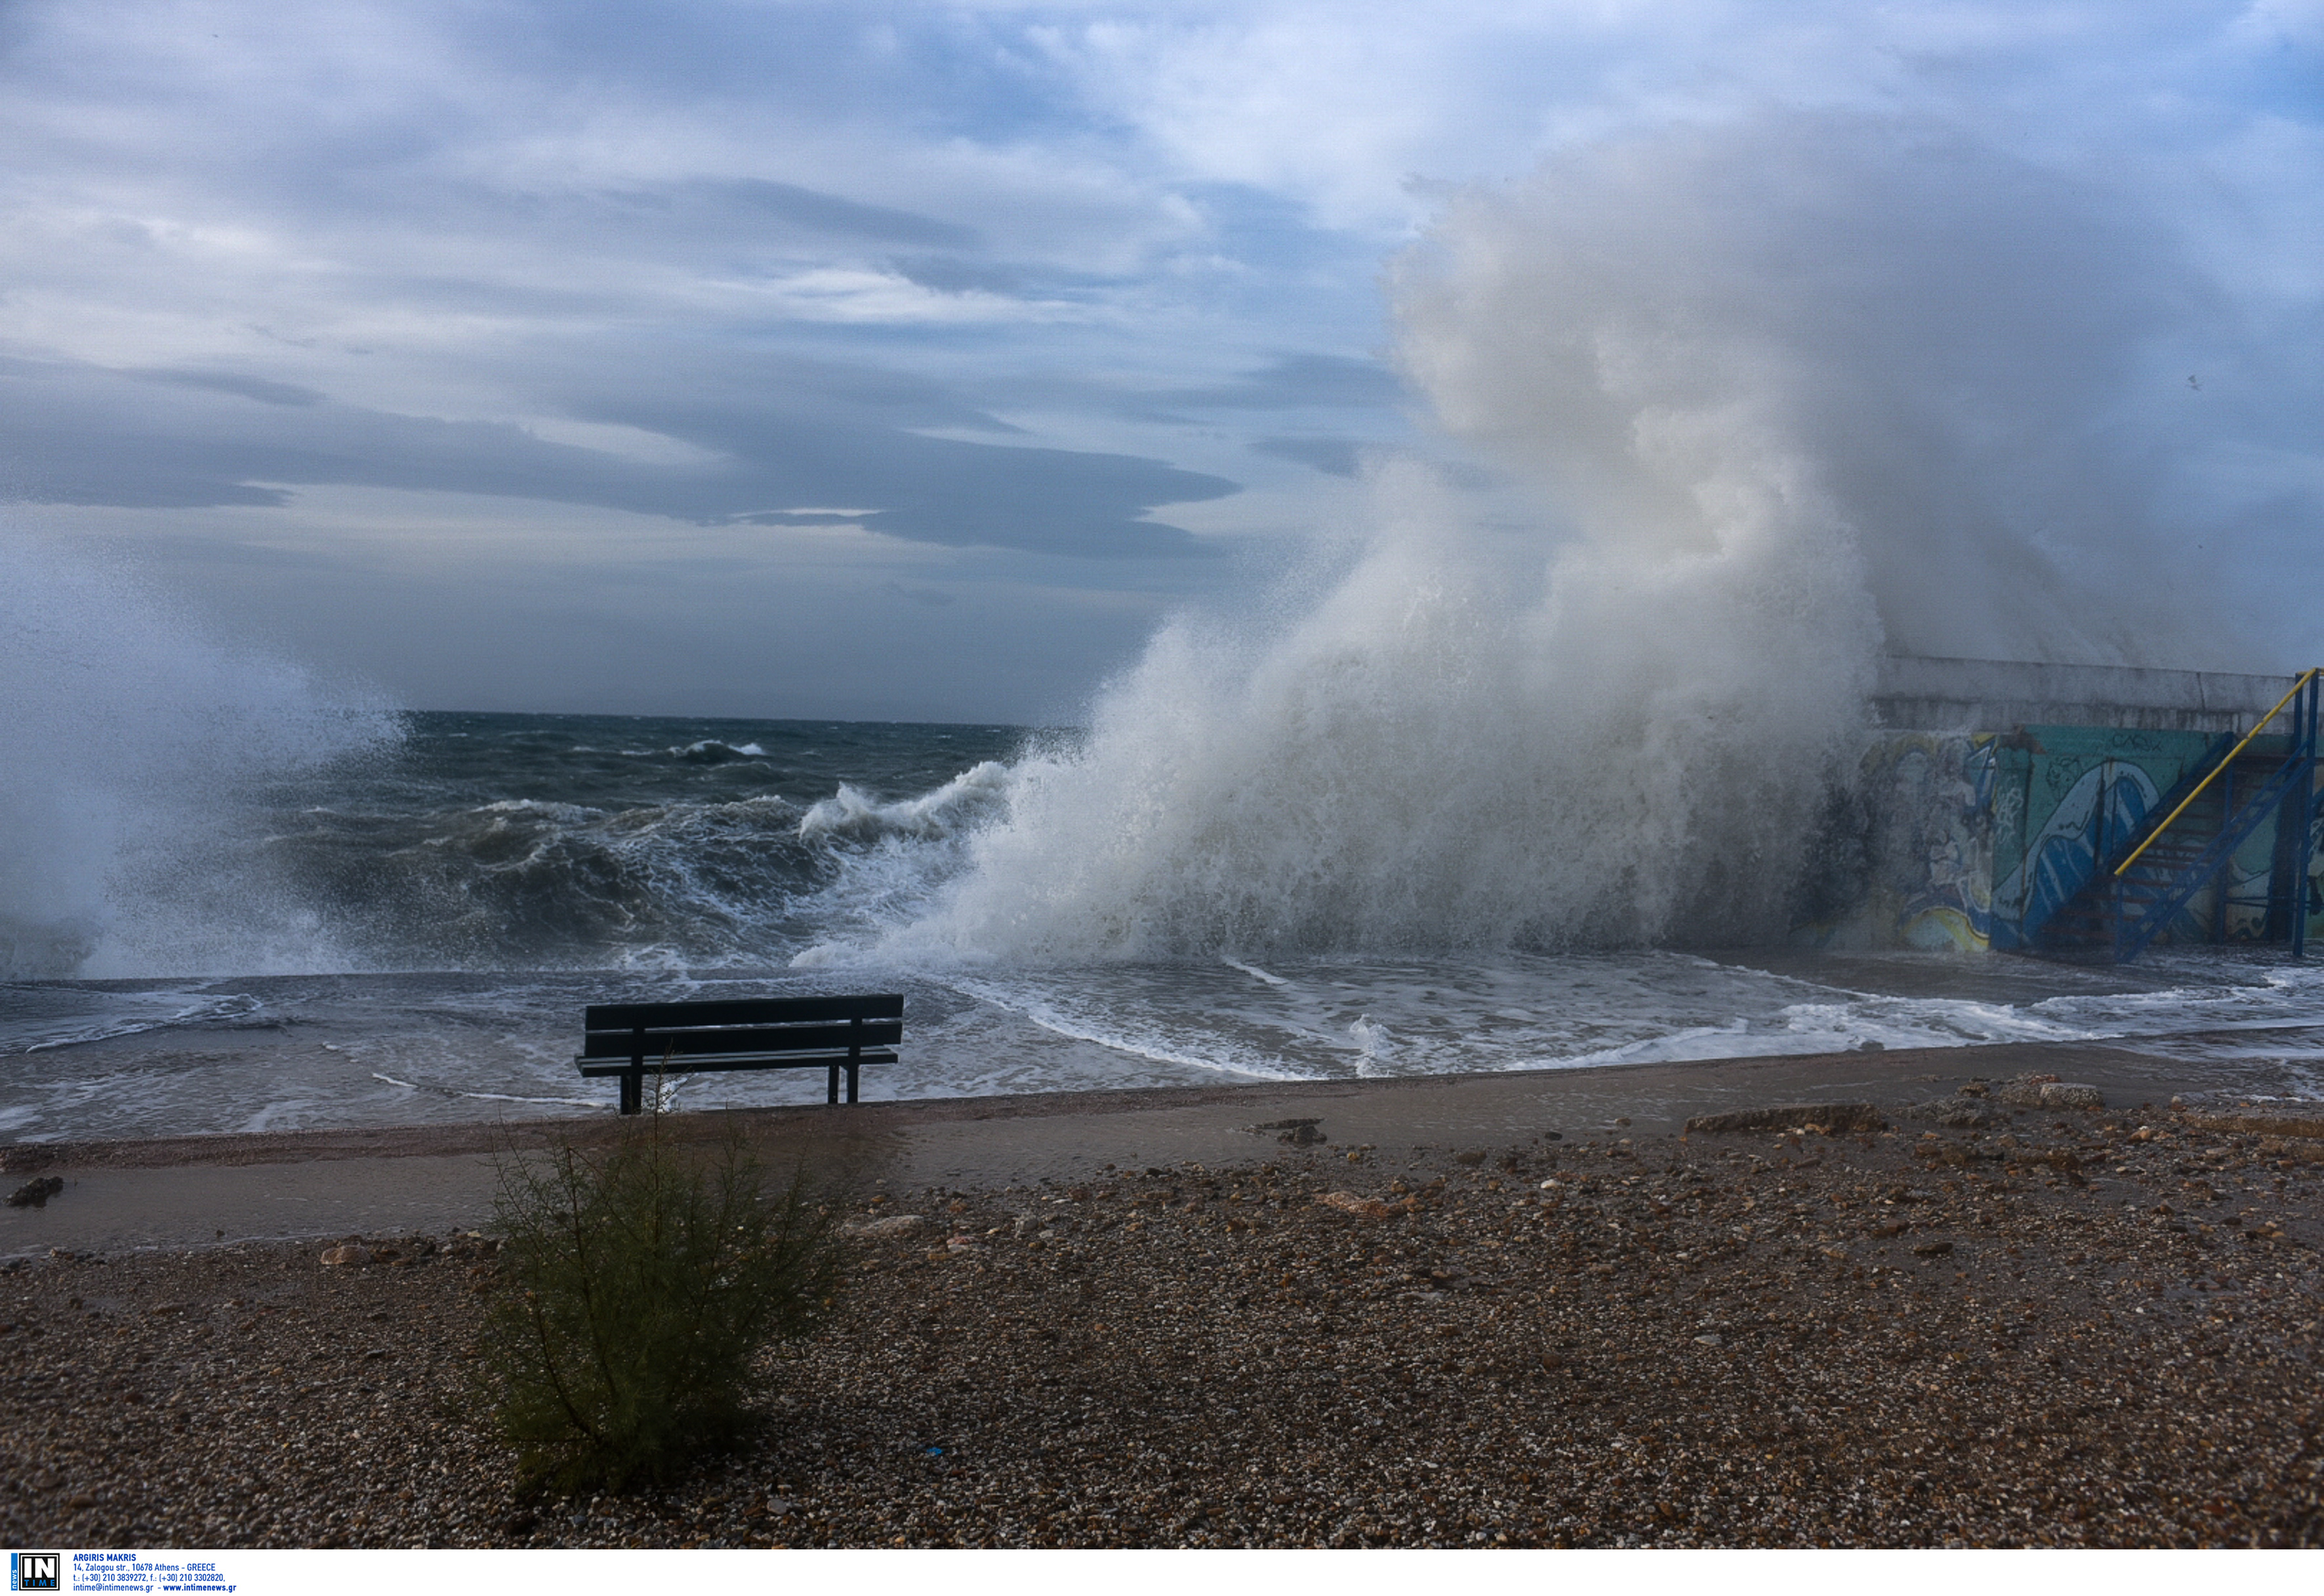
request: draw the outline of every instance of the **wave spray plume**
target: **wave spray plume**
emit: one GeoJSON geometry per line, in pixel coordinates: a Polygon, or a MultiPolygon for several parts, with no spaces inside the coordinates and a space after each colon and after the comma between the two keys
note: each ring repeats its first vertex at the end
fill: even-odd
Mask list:
{"type": "Polygon", "coordinates": [[[2072,621],[2121,609],[2080,604],[2021,518],[2038,518],[2051,540],[2120,535],[2121,522],[2065,517],[2066,486],[2103,508],[2125,496],[2126,470],[2098,423],[2163,297],[2105,205],[2076,186],[1941,134],[1849,118],[1784,115],[1745,129],[1677,132],[1556,159],[1523,184],[1463,195],[1392,274],[1403,368],[1445,429],[1544,494],[1531,530],[1495,529],[1413,466],[1374,474],[1379,528],[1353,569],[1290,619],[1256,632],[1181,620],[1097,703],[1086,741],[1019,763],[1004,817],[974,840],[970,865],[932,915],[890,936],[886,951],[1042,960],[1294,951],[1751,940],[1780,934],[1821,806],[1859,748],[1872,668],[1886,637],[1931,652],[2120,652],[2072,621]]]}
{"type": "Polygon", "coordinates": [[[0,692],[7,748],[0,765],[0,978],[246,973],[344,964],[324,937],[317,913],[254,872],[233,823],[265,784],[394,741],[396,718],[378,703],[328,694],[296,667],[255,652],[225,647],[138,583],[59,544],[14,537],[0,540],[0,692]]]}

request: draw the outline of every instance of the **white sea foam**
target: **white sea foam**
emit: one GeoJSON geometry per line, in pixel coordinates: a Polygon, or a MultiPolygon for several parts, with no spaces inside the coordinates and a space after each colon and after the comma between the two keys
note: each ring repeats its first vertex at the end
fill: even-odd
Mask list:
{"type": "Polygon", "coordinates": [[[42,992],[36,1003],[0,992],[0,1056],[43,1052],[117,1037],[189,1027],[230,1023],[255,1013],[262,1005],[245,994],[171,991],[79,992],[66,990],[42,992]]]}
{"type": "MultiPolygon", "coordinates": [[[[2182,1061],[2158,1070],[2224,1090],[2312,1097],[2324,1088],[2324,970],[2285,968],[2219,950],[2162,956],[2144,973],[2171,984],[2126,993],[2116,977],[2002,955],[1801,963],[1791,975],[1665,950],[1277,960],[1271,985],[1219,962],[957,969],[942,981],[908,969],[860,966],[845,981],[907,993],[908,1041],[898,1065],[866,1073],[867,1095],[918,1099],[1030,1092],[1563,1068],[1754,1056],[1849,1053],[1865,1046],[1961,1047],[1959,1071],[1994,1073],[1975,1058],[1978,1042],[2084,1038],[2182,1061]],[[1873,989],[1886,975],[1908,991],[1937,984],[1956,996],[1906,996],[1873,989]]],[[[228,1130],[257,1112],[276,1126],[477,1120],[505,1102],[557,1113],[609,1102],[609,1091],[575,1083],[572,1032],[584,1002],[746,995],[819,983],[691,974],[596,973],[278,977],[161,992],[56,984],[0,987],[0,1127],[21,1139],[228,1130]],[[118,1033],[123,1025],[153,1034],[97,1049],[23,1044],[118,1033]],[[242,1028],[287,1019],[318,1028],[246,1045],[242,1028]]],[[[823,1082],[802,1071],[690,1077],[689,1108],[818,1101],[823,1082]]],[[[1867,1070],[1896,1080],[1896,1067],[1868,1061],[1867,1070]]]]}
{"type": "MultiPolygon", "coordinates": [[[[765,750],[753,741],[736,744],[715,738],[698,740],[687,745],[671,747],[661,751],[664,755],[693,762],[720,762],[733,760],[765,758],[765,750]]],[[[623,751],[632,753],[646,752],[650,751],[623,751]]]]}
{"type": "Polygon", "coordinates": [[[226,822],[258,784],[392,742],[398,730],[386,706],[359,694],[328,691],[299,669],[254,650],[228,647],[122,572],[56,545],[13,536],[0,543],[0,701],[6,705],[5,749],[0,749],[0,976],[246,971],[330,961],[312,914],[268,899],[263,884],[247,880],[226,839],[226,822]]]}

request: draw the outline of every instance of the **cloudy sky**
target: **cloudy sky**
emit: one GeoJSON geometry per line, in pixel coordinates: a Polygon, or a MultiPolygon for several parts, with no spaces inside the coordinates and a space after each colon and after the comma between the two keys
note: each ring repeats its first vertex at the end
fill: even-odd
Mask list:
{"type": "MultiPolygon", "coordinates": [[[[1446,462],[1453,487],[1507,514],[1504,488],[1439,433],[1393,370],[1387,274],[1464,186],[1510,183],[1561,152],[1678,125],[1717,131],[1778,109],[1918,118],[2118,197],[2203,282],[2210,316],[2310,369],[2324,271],[2324,9],[2310,1],[1906,5],[1537,0],[1531,4],[817,5],[761,0],[14,3],[0,27],[0,519],[135,571],[223,632],[375,684],[411,706],[1026,721],[1065,720],[1170,613],[1258,591],[1366,516],[1365,464],[1412,453],[1446,462]]],[[[2324,457],[2269,444],[2264,499],[2280,509],[2233,557],[2258,568],[2300,555],[2280,505],[2324,498],[2324,457]]],[[[2275,376],[2266,391],[2280,428],[2316,437],[2315,384],[2275,376]]]]}

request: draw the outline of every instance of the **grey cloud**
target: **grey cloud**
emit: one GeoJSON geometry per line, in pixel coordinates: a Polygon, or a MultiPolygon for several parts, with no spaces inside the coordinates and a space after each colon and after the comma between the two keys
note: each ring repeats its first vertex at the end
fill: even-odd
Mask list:
{"type": "Polygon", "coordinates": [[[1014,297],[1024,293],[1028,282],[1024,272],[1009,267],[981,263],[951,256],[896,257],[890,263],[895,271],[915,283],[941,292],[954,293],[979,291],[1014,297]]]}
{"type": "Polygon", "coordinates": [[[591,198],[623,210],[650,212],[658,221],[682,217],[694,222],[720,218],[772,219],[807,232],[878,244],[936,249],[973,248],[980,241],[975,230],[916,212],[866,203],[787,182],[754,178],[721,180],[699,179],[650,188],[612,190],[591,198]]]}
{"type": "Polygon", "coordinates": [[[867,204],[784,182],[748,179],[701,184],[706,194],[746,208],[753,208],[791,223],[825,232],[887,243],[938,247],[968,247],[978,242],[973,230],[908,211],[867,204]]]}
{"type": "Polygon", "coordinates": [[[134,370],[125,374],[151,382],[227,393],[262,403],[300,408],[323,402],[325,395],[312,389],[241,374],[161,368],[134,370]]]}
{"type": "Polygon", "coordinates": [[[599,405],[593,419],[618,420],[692,442],[723,457],[700,466],[654,465],[541,439],[513,425],[435,420],[328,403],[279,410],[263,417],[198,389],[163,387],[92,366],[15,361],[0,367],[0,410],[8,416],[0,489],[28,502],[148,507],[283,504],[282,484],[343,484],[500,495],[601,506],[715,525],[777,515],[789,505],[867,506],[862,524],[904,540],[1096,558],[1187,556],[1205,548],[1183,529],[1140,519],[1158,505],[1224,496],[1238,484],[1136,457],[1005,447],[921,436],[876,414],[882,385],[872,375],[834,401],[796,389],[769,403],[760,395],[599,405]]]}
{"type": "Polygon", "coordinates": [[[1256,439],[1248,445],[1253,452],[1304,465],[1323,474],[1344,477],[1356,476],[1360,464],[1360,445],[1352,440],[1331,438],[1293,437],[1277,437],[1256,439]]]}
{"type": "Polygon", "coordinates": [[[749,417],[768,411],[844,420],[869,427],[918,429],[968,429],[1021,436],[1023,429],[993,415],[935,381],[890,368],[784,355],[738,355],[724,353],[696,360],[660,346],[628,351],[591,347],[570,376],[544,385],[553,406],[583,420],[617,421],[665,431],[678,424],[695,426],[714,447],[744,447],[726,435],[749,417]],[[610,370],[622,374],[618,390],[605,386],[610,370]]]}
{"type": "Polygon", "coordinates": [[[897,251],[916,258],[979,254],[984,243],[978,230],[922,213],[860,201],[835,193],[764,179],[693,179],[629,187],[549,188],[478,179],[440,182],[401,173],[374,174],[359,185],[334,171],[277,200],[287,219],[301,215],[349,214],[380,247],[340,255],[335,267],[341,291],[373,301],[383,295],[531,316],[633,318],[641,306],[661,304],[661,271],[622,272],[620,263],[740,277],[814,263],[872,263],[897,251]],[[457,237],[490,245],[474,256],[482,267],[472,276],[448,276],[431,269],[438,256],[409,249],[410,239],[457,237]],[[569,259],[583,269],[567,274],[558,267],[569,259]]]}
{"type": "Polygon", "coordinates": [[[1378,362],[1323,355],[1286,355],[1267,366],[1222,384],[1170,391],[1152,397],[1159,403],[1186,408],[1285,409],[1394,405],[1403,400],[1406,392],[1396,375],[1378,362]]]}

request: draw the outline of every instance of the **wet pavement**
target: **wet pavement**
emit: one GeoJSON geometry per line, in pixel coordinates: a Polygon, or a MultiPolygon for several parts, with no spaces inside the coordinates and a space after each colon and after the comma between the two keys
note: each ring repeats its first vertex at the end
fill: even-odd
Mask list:
{"type": "MultiPolygon", "coordinates": [[[[776,1168],[802,1164],[852,1184],[982,1190],[1081,1178],[1114,1168],[1249,1167],[1284,1157],[1287,1136],[1316,1156],[1364,1149],[1499,1149],[1541,1140],[1674,1131],[1697,1113],[1792,1102],[1871,1102],[1888,1109],[1956,1093],[1962,1084],[2038,1072],[2098,1087],[2109,1110],[2132,1113],[2219,1084],[2203,1064],[2080,1043],[1935,1048],[1450,1076],[1026,1095],[669,1115],[665,1130],[688,1139],[711,1139],[741,1129],[776,1168]]],[[[0,1156],[12,1186],[40,1171],[66,1182],[46,1206],[0,1209],[0,1256],[196,1248],[236,1241],[481,1228],[490,1225],[502,1160],[559,1139],[603,1137],[617,1126],[605,1115],[587,1120],[14,1146],[0,1156]]]]}

